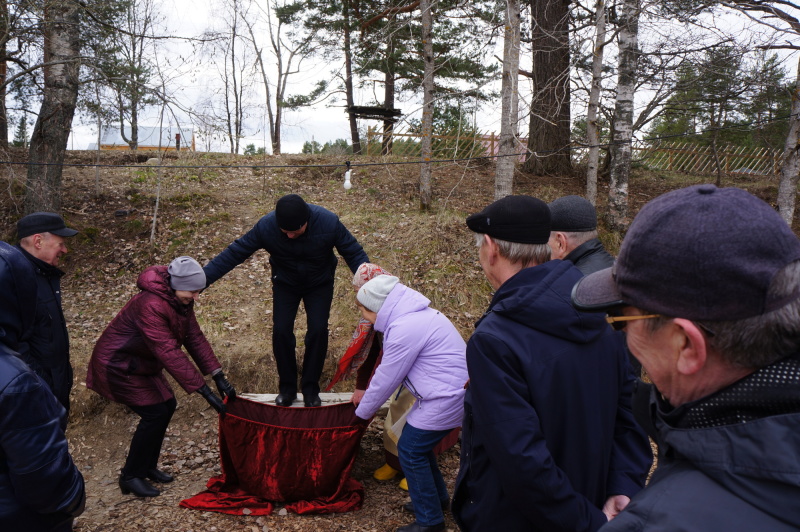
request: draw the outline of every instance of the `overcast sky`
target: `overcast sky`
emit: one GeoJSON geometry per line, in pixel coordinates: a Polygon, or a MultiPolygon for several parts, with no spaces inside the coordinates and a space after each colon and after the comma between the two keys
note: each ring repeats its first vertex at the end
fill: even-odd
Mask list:
{"type": "MultiPolygon", "coordinates": [[[[304,143],[313,139],[320,144],[342,138],[350,141],[349,128],[342,95],[332,106],[330,101],[296,111],[283,112],[282,151],[286,153],[299,153],[304,143]]],[[[196,37],[215,23],[211,0],[161,0],[170,35],[196,37]]],[[[203,95],[218,83],[216,72],[205,72],[201,70],[175,81],[175,87],[181,88],[175,96],[185,106],[197,106],[203,95]]],[[[330,77],[331,70],[342,67],[338,64],[328,65],[307,61],[301,67],[301,72],[290,77],[288,95],[307,93],[320,76],[330,77]]],[[[257,147],[266,146],[269,153],[269,134],[264,131],[253,132],[259,124],[266,124],[264,107],[258,105],[250,110],[249,135],[241,140],[241,149],[251,143],[257,147]]],[[[83,123],[76,117],[68,145],[68,149],[86,149],[97,140],[96,125],[83,123]]],[[[499,133],[500,99],[493,105],[485,105],[474,118],[480,131],[499,133]]],[[[356,105],[366,105],[369,101],[382,100],[383,84],[376,80],[368,85],[357,97],[356,105]]],[[[421,117],[419,96],[415,94],[413,101],[398,101],[395,106],[403,110],[405,120],[421,117]]],[[[530,91],[528,79],[520,76],[520,116],[525,117],[526,96],[530,91]]],[[[158,109],[152,109],[139,121],[142,126],[158,126],[158,109]]],[[[723,21],[714,20],[712,24],[730,28],[745,23],[742,18],[723,21]]],[[[192,56],[191,47],[173,43],[169,46],[172,52],[192,56]]],[[[786,67],[792,77],[796,71],[796,56],[787,54],[786,67]]],[[[379,126],[378,121],[360,121],[360,127],[379,126]]],[[[585,113],[585,108],[573,109],[573,118],[585,113]]],[[[215,151],[229,151],[226,143],[215,146],[215,151]]],[[[519,129],[527,131],[527,118],[522,118],[519,129]]],[[[531,69],[525,62],[528,54],[523,54],[521,69],[531,69]]],[[[494,55],[502,57],[502,41],[494,55]]],[[[181,117],[182,125],[190,125],[190,120],[181,117]]],[[[405,129],[406,123],[401,121],[397,129],[405,129]]],[[[642,41],[647,38],[646,34],[639,37],[642,41]]],[[[499,81],[494,87],[499,92],[499,81]]],[[[637,100],[647,96],[639,94],[637,100]]]]}

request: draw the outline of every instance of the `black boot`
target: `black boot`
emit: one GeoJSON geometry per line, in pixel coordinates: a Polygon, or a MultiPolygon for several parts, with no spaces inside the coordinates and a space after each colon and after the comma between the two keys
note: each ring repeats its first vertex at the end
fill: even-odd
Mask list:
{"type": "Polygon", "coordinates": [[[154,497],[160,495],[160,491],[151,485],[145,480],[142,478],[132,478],[126,479],[120,476],[119,484],[122,494],[126,495],[132,493],[138,497],[154,497]]]}
{"type": "Polygon", "coordinates": [[[174,477],[158,469],[154,468],[147,471],[147,478],[152,481],[158,483],[169,483],[174,481],[174,477]]]}
{"type": "Polygon", "coordinates": [[[275,402],[277,406],[290,407],[296,398],[296,394],[292,393],[280,393],[276,398],[275,402]]]}
{"type": "Polygon", "coordinates": [[[321,406],[321,399],[317,393],[311,393],[305,394],[304,392],[304,407],[317,407],[321,406]]]}

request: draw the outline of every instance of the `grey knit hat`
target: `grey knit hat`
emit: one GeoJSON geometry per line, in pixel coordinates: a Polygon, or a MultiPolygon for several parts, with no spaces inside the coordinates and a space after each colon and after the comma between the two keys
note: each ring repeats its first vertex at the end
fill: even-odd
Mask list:
{"type": "Polygon", "coordinates": [[[587,200],[581,196],[571,195],[559,198],[548,204],[551,214],[551,231],[568,232],[587,232],[597,230],[597,216],[595,207],[587,200]]]}
{"type": "Polygon", "coordinates": [[[168,268],[168,272],[170,275],[170,285],[173,290],[192,291],[203,290],[206,286],[206,276],[202,268],[198,262],[192,258],[187,256],[181,256],[172,261],[168,268]]]}
{"type": "Polygon", "coordinates": [[[357,298],[360,303],[369,310],[376,313],[380,310],[388,295],[399,282],[398,277],[387,275],[379,275],[374,278],[363,285],[359,290],[357,294],[357,298]]]}

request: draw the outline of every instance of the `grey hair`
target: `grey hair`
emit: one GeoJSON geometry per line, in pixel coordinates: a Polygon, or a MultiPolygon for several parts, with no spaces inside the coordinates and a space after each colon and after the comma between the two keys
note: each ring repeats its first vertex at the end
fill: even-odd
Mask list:
{"type": "Polygon", "coordinates": [[[554,231],[555,232],[560,232],[565,235],[566,238],[570,245],[573,249],[577,247],[590,240],[598,237],[598,230],[593,230],[591,231],[580,232],[576,232],[554,231]]]}
{"type": "MultiPolygon", "coordinates": [[[[489,236],[498,247],[499,254],[514,264],[521,264],[523,268],[533,266],[539,265],[551,260],[551,249],[547,243],[541,244],[527,244],[505,241],[489,236]]],[[[482,247],[484,240],[484,233],[475,233],[475,241],[478,248],[482,247]]]]}
{"type": "MultiPolygon", "coordinates": [[[[774,276],[768,291],[769,298],[773,300],[795,297],[790,302],[779,309],[749,318],[729,321],[694,321],[698,326],[711,334],[707,334],[707,343],[710,348],[717,352],[731,365],[744,368],[760,368],[770,365],[787,356],[800,351],[800,296],[800,261],[795,261],[786,266],[774,276]]],[[[672,318],[650,319],[648,326],[653,332],[672,318]]]]}

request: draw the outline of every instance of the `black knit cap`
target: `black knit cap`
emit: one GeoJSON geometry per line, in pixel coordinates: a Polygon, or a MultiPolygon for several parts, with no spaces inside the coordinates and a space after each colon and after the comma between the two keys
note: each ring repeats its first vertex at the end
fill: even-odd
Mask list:
{"type": "Polygon", "coordinates": [[[551,216],[547,204],[536,198],[526,195],[510,195],[496,201],[489,205],[480,212],[469,216],[466,220],[467,225],[473,232],[485,234],[503,241],[527,244],[545,244],[549,241],[551,216]]]}
{"type": "Polygon", "coordinates": [[[597,218],[595,206],[583,197],[575,195],[560,197],[548,204],[551,214],[551,230],[563,232],[587,232],[597,230],[597,218]]]}
{"type": "Polygon", "coordinates": [[[279,199],[276,204],[275,214],[279,228],[288,231],[295,231],[299,229],[307,222],[310,216],[310,209],[304,200],[298,194],[290,194],[279,199]]]}

